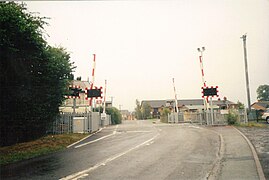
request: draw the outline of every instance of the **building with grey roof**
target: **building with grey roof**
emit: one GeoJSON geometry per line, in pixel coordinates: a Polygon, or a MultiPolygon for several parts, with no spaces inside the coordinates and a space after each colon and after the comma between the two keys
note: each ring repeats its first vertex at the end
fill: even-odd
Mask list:
{"type": "MultiPolygon", "coordinates": [[[[153,117],[159,117],[160,115],[161,110],[165,107],[171,109],[169,110],[173,110],[175,107],[175,100],[171,99],[166,99],[168,100],[145,100],[141,101],[141,108],[145,102],[146,103],[149,104],[152,109],[152,113],[153,117]]],[[[178,104],[179,111],[183,112],[186,111],[192,112],[203,111],[204,109],[204,100],[202,99],[180,99],[182,100],[178,100],[177,104],[178,104]]],[[[226,100],[222,100],[218,99],[220,100],[214,100],[212,101],[213,109],[223,109],[236,108],[236,104],[230,101],[226,100]]]]}

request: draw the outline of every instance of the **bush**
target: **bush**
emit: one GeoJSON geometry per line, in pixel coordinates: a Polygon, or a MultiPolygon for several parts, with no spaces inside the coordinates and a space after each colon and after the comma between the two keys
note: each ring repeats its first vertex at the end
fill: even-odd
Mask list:
{"type": "Polygon", "coordinates": [[[168,121],[168,114],[171,113],[170,109],[168,108],[163,108],[161,112],[161,114],[160,121],[164,123],[167,123],[168,121]]]}
{"type": "Polygon", "coordinates": [[[229,125],[239,124],[238,123],[238,121],[237,123],[238,119],[238,114],[234,113],[236,112],[230,111],[229,110],[229,114],[227,116],[227,120],[229,125]]]}
{"type": "Polygon", "coordinates": [[[111,115],[111,123],[114,124],[120,124],[122,120],[122,116],[120,112],[117,108],[113,107],[111,108],[107,108],[106,111],[107,114],[111,115]]]}

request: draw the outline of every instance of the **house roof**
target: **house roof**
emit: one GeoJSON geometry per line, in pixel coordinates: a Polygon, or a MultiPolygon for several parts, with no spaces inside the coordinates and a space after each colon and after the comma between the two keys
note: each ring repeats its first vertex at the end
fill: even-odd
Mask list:
{"type": "MultiPolygon", "coordinates": [[[[180,99],[182,100],[178,100],[178,105],[179,107],[184,105],[185,106],[203,106],[204,104],[204,100],[202,99],[180,99]]],[[[143,100],[141,103],[142,106],[144,104],[142,103],[147,103],[153,108],[158,108],[164,106],[165,108],[166,104],[166,103],[171,102],[173,103],[174,101],[173,99],[169,99],[167,100],[143,100]]],[[[226,102],[222,100],[213,100],[212,103],[214,105],[220,106],[221,105],[225,105],[236,104],[231,101],[229,101],[227,100],[226,102]]]]}
{"type": "Polygon", "coordinates": [[[82,81],[74,80],[70,83],[75,86],[80,86],[81,89],[85,90],[85,88],[90,88],[90,83],[87,81],[82,81]]]}
{"type": "Polygon", "coordinates": [[[202,105],[186,105],[185,107],[188,109],[192,110],[195,109],[202,109],[205,107],[202,105]]]}
{"type": "Polygon", "coordinates": [[[250,106],[253,108],[259,110],[266,110],[264,109],[269,108],[269,101],[259,101],[254,103],[250,106]]]}
{"type": "Polygon", "coordinates": [[[152,108],[158,108],[164,106],[165,108],[166,104],[166,100],[144,100],[141,102],[141,106],[145,103],[149,104],[152,108]]]}
{"type": "Polygon", "coordinates": [[[203,99],[186,99],[184,100],[178,100],[178,105],[181,106],[186,105],[184,106],[188,105],[192,106],[193,105],[203,105],[203,101],[204,103],[203,99]]]}
{"type": "Polygon", "coordinates": [[[233,102],[228,100],[224,101],[225,100],[213,100],[212,104],[215,105],[230,105],[237,104],[233,102]]]}

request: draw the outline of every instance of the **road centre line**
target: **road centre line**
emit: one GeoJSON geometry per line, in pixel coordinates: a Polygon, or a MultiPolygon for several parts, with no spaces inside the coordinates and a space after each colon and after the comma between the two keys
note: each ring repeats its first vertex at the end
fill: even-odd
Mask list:
{"type": "Polygon", "coordinates": [[[78,179],[87,176],[89,172],[90,172],[100,167],[101,166],[103,166],[112,161],[120,157],[125,155],[130,152],[141,147],[141,146],[146,145],[152,141],[160,135],[159,133],[153,137],[150,139],[149,139],[138,145],[123,152],[111,157],[107,159],[102,162],[98,163],[94,166],[87,169],[70,175],[62,178],[59,180],[65,180],[78,179]]]}

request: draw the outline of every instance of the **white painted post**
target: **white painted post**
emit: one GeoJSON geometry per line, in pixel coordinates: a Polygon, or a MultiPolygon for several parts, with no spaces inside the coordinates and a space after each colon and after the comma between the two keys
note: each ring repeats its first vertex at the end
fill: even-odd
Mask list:
{"type": "Polygon", "coordinates": [[[212,96],[210,96],[210,100],[211,112],[211,116],[212,126],[213,124],[213,119],[214,121],[213,114],[213,109],[212,96]]]}

